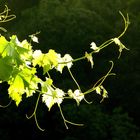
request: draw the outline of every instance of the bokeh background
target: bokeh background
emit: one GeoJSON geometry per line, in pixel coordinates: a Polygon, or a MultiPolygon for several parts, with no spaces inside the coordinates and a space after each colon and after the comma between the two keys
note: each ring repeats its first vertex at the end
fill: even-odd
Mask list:
{"type": "MultiPolygon", "coordinates": [[[[125,35],[120,39],[131,51],[124,51],[120,59],[117,59],[118,55],[118,48],[114,45],[110,46],[94,56],[94,62],[95,64],[93,69],[90,68],[90,64],[86,61],[76,62],[72,69],[72,70],[83,91],[92,87],[95,81],[96,81],[107,72],[110,67],[109,60],[113,60],[115,64],[113,71],[118,75],[113,77],[109,77],[104,84],[109,93],[109,98],[100,103],[101,98],[94,93],[87,96],[88,101],[94,101],[90,105],[83,102],[77,107],[75,101],[65,101],[62,106],[66,118],[71,121],[86,124],[82,127],[69,125],[68,131],[65,127],[57,106],[54,106],[50,112],[44,104],[40,102],[37,112],[38,121],[41,127],[46,129],[44,132],[40,131],[36,126],[34,119],[28,120],[25,116],[26,113],[31,114],[33,111],[37,97],[37,95],[28,99],[23,101],[17,108],[14,102],[7,108],[0,108],[0,140],[5,140],[18,139],[23,140],[27,139],[38,140],[42,140],[46,139],[50,140],[54,139],[59,140],[140,140],[140,94],[139,90],[140,86],[140,23],[140,0],[0,0],[0,11],[2,12],[6,5],[11,9],[11,13],[16,14],[16,19],[7,23],[0,24],[9,31],[6,33],[0,32],[7,38],[8,38],[15,33],[21,42],[24,39],[29,39],[29,35],[40,31],[39,37],[39,44],[33,43],[33,49],[40,49],[44,52],[48,52],[49,49],[53,49],[62,54],[69,53],[74,58],[84,55],[85,51],[89,51],[90,44],[92,41],[96,42],[97,46],[109,39],[118,36],[122,31],[124,27],[122,18],[119,13],[120,10],[125,16],[128,12],[130,19],[130,25],[125,35]]],[[[66,90],[69,88],[76,88],[66,71],[63,75],[56,72],[51,72],[52,76],[56,85],[66,90]]],[[[7,94],[7,83],[0,84],[0,104],[7,104],[10,100],[7,94]]]]}

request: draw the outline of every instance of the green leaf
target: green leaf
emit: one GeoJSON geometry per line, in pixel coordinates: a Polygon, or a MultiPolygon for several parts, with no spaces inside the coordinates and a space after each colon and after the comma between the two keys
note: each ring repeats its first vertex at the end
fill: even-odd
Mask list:
{"type": "Polygon", "coordinates": [[[34,51],[33,55],[33,59],[32,61],[34,68],[37,64],[38,65],[41,67],[42,66],[42,62],[43,60],[44,54],[41,54],[43,53],[39,50],[35,50],[37,51],[34,51]]]}
{"type": "Polygon", "coordinates": [[[52,79],[48,78],[46,78],[46,81],[41,81],[41,89],[42,93],[46,93],[48,91],[48,87],[50,87],[52,85],[53,81],[52,79]]]}
{"type": "Polygon", "coordinates": [[[91,67],[92,69],[94,64],[92,54],[87,54],[89,53],[85,52],[85,56],[87,59],[91,64],[91,67]]]}
{"type": "Polygon", "coordinates": [[[69,55],[71,54],[65,54],[63,58],[64,62],[65,62],[67,67],[70,69],[71,68],[73,64],[72,62],[73,58],[69,55]]]}
{"type": "Polygon", "coordinates": [[[99,86],[97,86],[96,89],[95,89],[97,94],[102,95],[103,98],[107,98],[108,97],[108,93],[106,89],[101,85],[99,86]]]}
{"type": "Polygon", "coordinates": [[[108,93],[106,89],[102,86],[101,87],[103,91],[102,97],[104,98],[108,98],[108,93]]]}
{"type": "Polygon", "coordinates": [[[35,35],[31,35],[31,38],[33,42],[39,43],[38,39],[35,35]]]}
{"type": "Polygon", "coordinates": [[[33,92],[34,94],[38,88],[38,83],[42,82],[40,81],[42,80],[38,78],[38,77],[34,75],[35,76],[31,77],[30,81],[25,81],[23,82],[27,84],[25,84],[26,93],[26,97],[28,97],[33,96],[33,92]],[[29,84],[29,82],[30,82],[30,83],[29,84]]]}
{"type": "Polygon", "coordinates": [[[51,68],[51,65],[49,64],[45,65],[44,64],[43,70],[43,74],[47,73],[51,68]]]}
{"type": "Polygon", "coordinates": [[[68,91],[68,95],[72,98],[76,100],[78,106],[80,103],[84,98],[84,94],[78,89],[77,89],[73,92],[70,88],[68,91]]]}
{"type": "Polygon", "coordinates": [[[12,66],[11,66],[6,63],[5,59],[0,59],[0,80],[5,81],[7,81],[9,78],[12,72],[13,68],[12,66]]]}
{"type": "Polygon", "coordinates": [[[0,46],[1,45],[0,49],[0,53],[2,57],[9,56],[13,56],[13,54],[15,50],[13,46],[12,46],[10,42],[8,42],[3,36],[1,37],[0,38],[0,44],[1,42],[0,46]]]}
{"type": "Polygon", "coordinates": [[[97,86],[96,89],[95,89],[97,94],[101,95],[101,91],[102,93],[101,88],[100,86],[97,86]]]}
{"type": "Polygon", "coordinates": [[[73,62],[73,58],[69,55],[71,54],[65,54],[64,57],[63,56],[62,58],[60,54],[57,54],[58,58],[58,65],[55,67],[57,71],[58,71],[62,74],[63,69],[66,65],[69,70],[72,66],[73,64],[72,60],[73,62]]]}
{"type": "Polygon", "coordinates": [[[46,89],[45,87],[41,90],[46,91],[44,90],[48,91],[46,93],[42,95],[42,101],[45,103],[49,110],[49,112],[51,108],[55,103],[55,102],[53,98],[53,93],[54,89],[50,86],[46,86],[46,89]]]}
{"type": "Polygon", "coordinates": [[[19,66],[21,64],[22,64],[23,61],[22,60],[20,57],[19,52],[17,50],[17,46],[15,42],[14,43],[15,39],[14,40],[12,35],[12,39],[9,43],[2,35],[0,38],[0,54],[2,58],[3,58],[8,56],[12,58],[11,59],[15,64],[19,66]]]}
{"type": "Polygon", "coordinates": [[[119,54],[118,58],[120,58],[121,54],[123,49],[130,50],[124,46],[119,39],[120,38],[114,38],[111,40],[113,40],[115,44],[119,46],[119,54]]]}
{"type": "Polygon", "coordinates": [[[44,74],[50,70],[51,68],[52,70],[52,67],[56,66],[58,64],[58,60],[57,53],[53,50],[48,50],[50,51],[46,54],[43,54],[40,50],[36,50],[36,52],[35,50],[33,54],[33,58],[32,62],[34,67],[37,65],[40,65],[38,66],[43,67],[43,74],[44,74]]]}
{"type": "Polygon", "coordinates": [[[4,51],[5,51],[6,47],[7,46],[9,42],[4,38],[6,37],[0,36],[0,53],[1,57],[4,51]]]}
{"type": "Polygon", "coordinates": [[[93,51],[94,49],[94,53],[95,51],[96,53],[100,51],[100,48],[96,46],[95,42],[92,42],[90,45],[92,46],[90,47],[93,51]]]}
{"type": "Polygon", "coordinates": [[[46,93],[42,95],[42,101],[45,103],[49,110],[50,112],[51,107],[56,103],[60,105],[62,103],[63,99],[63,97],[65,94],[62,90],[58,88],[54,89],[50,86],[48,86],[47,91],[46,93]]]}
{"type": "Polygon", "coordinates": [[[9,95],[12,99],[13,100],[15,101],[17,106],[19,105],[19,104],[22,100],[22,95],[23,95],[25,91],[24,87],[24,83],[22,77],[21,77],[18,75],[17,75],[14,80],[9,82],[10,84],[10,86],[8,90],[9,95]]]}
{"type": "MultiPolygon", "coordinates": [[[[46,55],[47,58],[51,63],[54,67],[58,64],[58,56],[56,52],[54,50],[50,49],[48,53],[46,55]]],[[[45,63],[45,62],[44,61],[44,63],[45,63]]]]}
{"type": "Polygon", "coordinates": [[[35,75],[36,71],[36,69],[35,68],[25,67],[23,69],[19,74],[22,78],[25,86],[26,96],[29,97],[33,95],[33,93],[35,93],[38,88],[38,83],[42,82],[40,81],[42,80],[35,75]]]}

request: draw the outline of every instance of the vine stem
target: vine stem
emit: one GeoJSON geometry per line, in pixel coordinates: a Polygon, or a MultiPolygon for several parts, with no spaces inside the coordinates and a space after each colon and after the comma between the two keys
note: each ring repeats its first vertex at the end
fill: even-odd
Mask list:
{"type": "Polygon", "coordinates": [[[0,30],[5,31],[3,32],[7,32],[7,30],[5,28],[1,27],[0,26],[0,30]]]}
{"type": "Polygon", "coordinates": [[[39,101],[41,93],[39,93],[36,103],[35,108],[32,114],[29,116],[26,114],[27,119],[31,119],[34,115],[36,113],[39,101]]]}
{"type": "Polygon", "coordinates": [[[9,106],[11,104],[12,100],[10,100],[10,102],[6,105],[0,105],[1,108],[5,108],[9,106]]]}
{"type": "Polygon", "coordinates": [[[46,130],[44,129],[42,129],[39,125],[37,119],[36,114],[35,112],[34,116],[36,124],[39,130],[44,131],[46,130]]]}
{"type": "MultiPolygon", "coordinates": [[[[126,32],[128,27],[130,23],[128,13],[126,19],[125,17],[120,10],[119,12],[123,19],[124,23],[124,29],[122,33],[117,37],[115,38],[119,38],[118,39],[122,37],[125,33],[126,32]]],[[[114,42],[113,39],[110,39],[108,40],[103,43],[98,47],[99,49],[100,50],[101,50],[108,46],[114,42]]],[[[58,64],[64,64],[72,62],[76,62],[87,58],[86,56],[82,56],[82,57],[77,58],[67,62],[62,62],[58,64]]],[[[91,51],[93,52],[88,53],[92,55],[94,53],[98,53],[94,51],[91,51]]]]}
{"type": "Polygon", "coordinates": [[[115,75],[117,75],[115,73],[111,73],[112,70],[114,65],[113,61],[108,61],[111,62],[111,67],[105,76],[103,76],[96,82],[92,88],[87,91],[83,93],[84,95],[88,94],[92,92],[96,89],[97,86],[101,86],[102,84],[108,76],[115,75]],[[98,83],[99,83],[99,84],[98,85],[98,83]]]}
{"type": "Polygon", "coordinates": [[[46,130],[44,129],[42,129],[39,125],[37,120],[36,113],[39,101],[41,93],[42,92],[40,92],[37,99],[36,103],[35,108],[32,114],[29,116],[26,114],[26,118],[29,119],[30,119],[34,116],[36,124],[36,126],[37,126],[39,130],[44,131],[46,130]]]}
{"type": "MultiPolygon", "coordinates": [[[[68,67],[68,70],[72,78],[80,91],[82,92],[82,91],[79,84],[78,83],[74,77],[70,69],[68,67]]],[[[87,100],[84,96],[84,101],[89,104],[93,103],[88,101],[87,100]]]]}
{"type": "Polygon", "coordinates": [[[65,119],[64,115],[62,111],[62,109],[59,103],[58,105],[60,112],[61,115],[63,119],[65,127],[67,128],[65,129],[69,129],[67,123],[74,125],[81,126],[85,125],[84,124],[80,124],[74,123],[65,119]]]}
{"type": "Polygon", "coordinates": [[[81,89],[78,83],[74,77],[69,67],[68,70],[70,74],[70,75],[77,86],[80,91],[81,91],[81,89]]]}
{"type": "MultiPolygon", "coordinates": [[[[111,72],[114,66],[114,65],[113,61],[108,61],[111,63],[111,67],[107,73],[104,77],[103,79],[98,86],[102,85],[102,84],[111,72]]],[[[94,84],[96,85],[98,82],[98,81],[94,84]]]]}
{"type": "Polygon", "coordinates": [[[127,17],[126,19],[120,10],[119,12],[123,19],[124,23],[124,29],[122,33],[117,37],[120,38],[125,34],[125,33],[130,23],[128,14],[127,13],[127,17]]]}

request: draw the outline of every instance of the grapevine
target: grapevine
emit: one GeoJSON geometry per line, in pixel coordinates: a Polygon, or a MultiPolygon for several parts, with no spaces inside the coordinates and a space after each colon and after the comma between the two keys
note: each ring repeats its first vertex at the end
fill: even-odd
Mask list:
{"type": "MultiPolygon", "coordinates": [[[[25,115],[29,119],[34,117],[37,126],[40,130],[45,131],[39,125],[37,119],[36,113],[38,105],[40,99],[45,104],[49,111],[50,111],[53,105],[57,104],[58,106],[65,125],[68,130],[68,124],[81,126],[84,124],[79,124],[71,122],[65,119],[61,106],[63,100],[70,99],[74,99],[79,106],[82,100],[83,100],[89,103],[85,98],[86,95],[96,93],[103,97],[102,98],[101,102],[108,97],[108,92],[103,85],[104,82],[108,76],[115,75],[112,71],[114,65],[114,61],[108,61],[111,65],[107,73],[103,76],[95,83],[94,83],[92,88],[86,91],[82,91],[79,84],[75,78],[72,73],[71,68],[76,62],[81,60],[86,59],[90,62],[92,68],[94,68],[93,54],[102,52],[101,51],[105,48],[109,46],[113,43],[115,43],[119,49],[119,54],[118,58],[120,58],[123,49],[130,50],[125,47],[120,40],[120,39],[125,33],[128,27],[129,23],[129,19],[128,14],[126,17],[120,12],[124,22],[124,29],[122,33],[118,36],[110,39],[98,46],[97,46],[95,42],[92,42],[90,47],[91,51],[90,53],[86,52],[85,51],[85,55],[75,59],[69,54],[65,54],[64,56],[52,49],[49,49],[47,53],[44,53],[40,50],[33,50],[32,41],[39,43],[37,36],[38,33],[31,35],[30,36],[31,41],[28,42],[28,40],[19,41],[17,36],[13,35],[8,39],[1,35],[0,38],[0,83],[6,82],[9,86],[8,90],[9,98],[14,101],[17,107],[22,102],[22,98],[25,93],[27,99],[30,97],[37,93],[38,93],[38,98],[33,112],[31,116],[25,115]],[[63,75],[64,67],[66,67],[73,81],[77,87],[74,91],[70,89],[66,92],[59,88],[54,85],[53,80],[50,75],[50,71],[54,69],[63,75]],[[37,67],[41,67],[43,70],[44,79],[43,80],[37,76],[38,72],[37,71],[37,67]]],[[[1,14],[0,12],[0,23],[9,21],[15,18],[15,15],[9,15],[9,10],[7,6],[1,14]]],[[[0,26],[0,30],[6,32],[7,30],[0,26]]],[[[9,104],[5,106],[0,105],[0,107],[7,107],[9,104]]]]}

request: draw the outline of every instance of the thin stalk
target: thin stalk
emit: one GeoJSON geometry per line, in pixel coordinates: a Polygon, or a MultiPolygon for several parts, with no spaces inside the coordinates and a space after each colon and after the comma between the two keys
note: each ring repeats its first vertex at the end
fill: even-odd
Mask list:
{"type": "Polygon", "coordinates": [[[77,86],[80,91],[81,91],[81,89],[78,83],[74,77],[70,69],[68,67],[68,72],[69,70],[70,75],[77,86]]]}
{"type": "Polygon", "coordinates": [[[5,108],[9,106],[11,104],[12,100],[10,100],[10,102],[6,105],[0,105],[1,108],[5,108]]]}
{"type": "Polygon", "coordinates": [[[58,104],[59,109],[64,122],[64,124],[67,130],[68,129],[69,129],[66,123],[68,123],[72,125],[83,126],[85,124],[80,124],[74,123],[70,121],[66,120],[64,116],[60,105],[58,104]]]}

